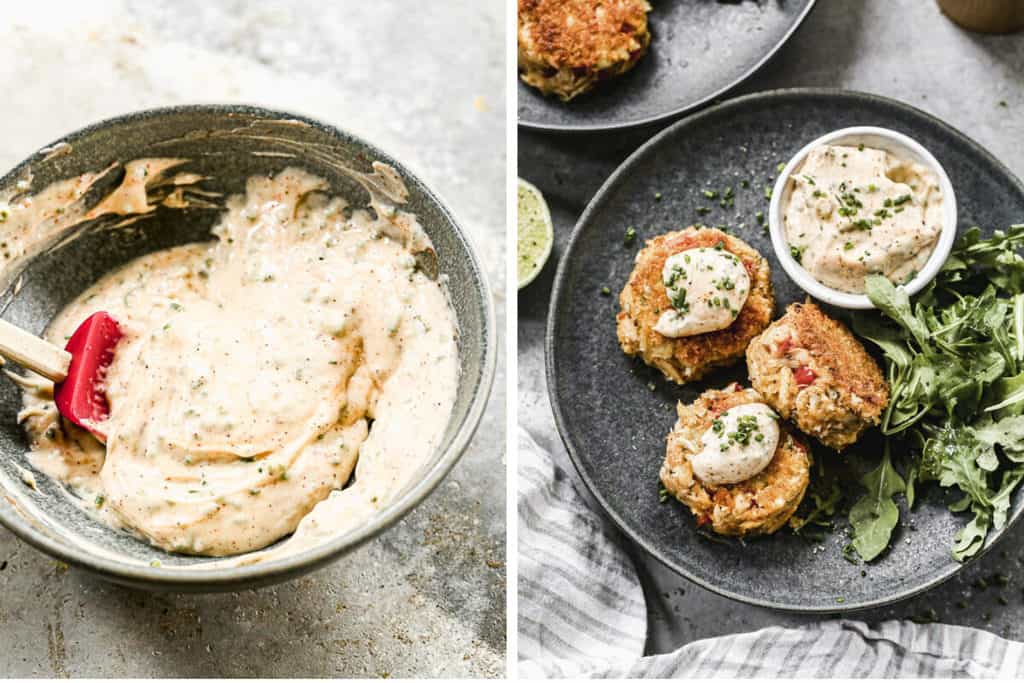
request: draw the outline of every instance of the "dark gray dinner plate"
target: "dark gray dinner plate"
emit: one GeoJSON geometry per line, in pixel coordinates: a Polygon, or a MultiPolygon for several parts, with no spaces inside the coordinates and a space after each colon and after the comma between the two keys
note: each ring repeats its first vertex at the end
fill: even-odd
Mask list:
{"type": "MultiPolygon", "coordinates": [[[[549,316],[546,344],[548,385],[558,428],[579,473],[605,511],[632,540],[676,572],[713,591],[752,604],[803,612],[840,612],[882,605],[916,594],[954,575],[962,566],[949,556],[953,535],[968,520],[947,510],[950,500],[935,485],[920,487],[918,502],[909,514],[900,496],[901,518],[889,550],[870,565],[844,560],[845,517],[840,517],[837,530],[816,541],[784,530],[772,536],[741,541],[698,533],[690,512],[676,501],[659,502],[659,470],[678,401],[691,401],[704,389],[747,379],[744,364],[713,374],[705,381],[681,388],[620,350],[614,329],[618,298],[643,239],[695,223],[728,226],[771,261],[777,313],[806,296],[784,273],[754,215],[769,208],[764,189],[773,183],[776,167],[810,141],[831,130],[854,125],[880,125],[908,134],[931,151],[950,175],[958,203],[960,231],[977,224],[990,231],[1024,219],[1024,185],[978,144],[932,116],[895,101],[860,93],[802,89],[768,92],[738,98],[682,120],[647,142],[619,167],[596,194],[579,221],[559,265],[549,316]],[[724,209],[701,193],[705,189],[721,192],[727,186],[735,188],[735,207],[724,209]],[[640,234],[634,245],[624,246],[623,234],[630,225],[640,234]]],[[[841,456],[822,448],[814,456],[842,474],[846,489],[856,498],[858,475],[876,465],[880,452],[878,434],[871,434],[841,456]]],[[[1024,511],[1024,497],[1018,493],[1013,502],[1010,526],[1024,511]]],[[[1003,534],[989,533],[986,550],[1003,534]]]]}
{"type": "Polygon", "coordinates": [[[602,130],[638,126],[681,115],[720,97],[759,70],[793,34],[813,7],[815,0],[663,0],[651,3],[654,7],[649,16],[652,38],[650,50],[632,71],[568,103],[553,97],[546,97],[520,80],[518,86],[518,121],[526,128],[565,132],[602,130]]]}

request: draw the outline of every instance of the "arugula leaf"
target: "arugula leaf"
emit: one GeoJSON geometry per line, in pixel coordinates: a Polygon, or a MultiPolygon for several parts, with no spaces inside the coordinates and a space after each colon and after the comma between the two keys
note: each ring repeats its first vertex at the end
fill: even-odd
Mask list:
{"type": "Polygon", "coordinates": [[[1010,225],[1006,231],[996,230],[990,238],[983,239],[979,227],[971,227],[958,241],[950,258],[938,274],[932,290],[939,289],[972,292],[991,284],[996,286],[1004,293],[1012,296],[1024,292],[1024,261],[1017,252],[1024,244],[1024,224],[1010,225]]]}
{"type": "Polygon", "coordinates": [[[1024,463],[1024,416],[1009,416],[994,422],[991,418],[984,418],[972,425],[971,430],[974,436],[980,443],[993,447],[998,444],[1003,450],[1004,455],[1011,461],[1017,463],[1024,463]]]}
{"type": "Polygon", "coordinates": [[[808,508],[805,513],[802,509],[800,514],[790,519],[790,525],[795,533],[800,534],[802,530],[812,524],[819,526],[832,527],[831,519],[836,513],[836,508],[843,498],[842,488],[837,480],[833,480],[828,491],[808,490],[805,500],[806,504],[801,506],[808,508]]]}
{"type": "Polygon", "coordinates": [[[892,466],[888,442],[887,441],[883,457],[878,467],[865,475],[861,481],[867,491],[853,506],[850,511],[849,520],[853,528],[852,546],[865,562],[873,560],[881,554],[886,548],[899,518],[899,509],[893,500],[893,496],[906,490],[905,482],[892,466]]]}
{"type": "Polygon", "coordinates": [[[935,435],[926,442],[921,460],[922,476],[937,481],[944,489],[955,485],[972,500],[982,502],[989,500],[986,472],[977,461],[985,456],[983,449],[971,430],[947,426],[936,431],[935,435]]]}
{"type": "Polygon", "coordinates": [[[985,537],[991,521],[988,515],[983,512],[979,511],[972,520],[955,534],[952,550],[952,555],[955,560],[962,562],[974,555],[983,547],[985,537]]]}
{"type": "Polygon", "coordinates": [[[939,485],[946,488],[955,487],[965,493],[964,497],[949,507],[952,512],[971,511],[975,516],[954,538],[953,557],[960,562],[973,555],[982,547],[989,528],[1000,529],[1005,525],[1010,507],[1012,495],[1024,479],[1024,416],[1014,416],[995,422],[986,416],[971,426],[953,427],[949,426],[937,431],[925,444],[921,460],[922,474],[938,481],[939,485]],[[1018,464],[1014,467],[1004,470],[998,489],[992,489],[989,484],[989,475],[998,471],[1001,463],[996,448],[997,444],[1008,459],[1018,464]]]}
{"type": "Polygon", "coordinates": [[[901,330],[890,325],[886,325],[880,317],[857,316],[853,320],[853,326],[855,331],[859,336],[872,342],[878,346],[892,363],[899,368],[905,368],[912,363],[913,353],[907,346],[906,338],[901,330]]]}
{"type": "Polygon", "coordinates": [[[1024,257],[1017,253],[1024,245],[1024,223],[984,238],[977,227],[964,234],[934,280],[912,300],[904,290],[878,274],[865,279],[866,293],[882,314],[858,313],[852,322],[855,333],[875,344],[883,352],[891,398],[880,423],[882,433],[907,445],[906,481],[900,479],[888,458],[863,481],[869,491],[849,512],[857,541],[851,546],[862,556],[874,557],[884,549],[898,520],[898,508],[891,498],[902,489],[910,506],[914,504],[918,482],[936,482],[940,487],[958,490],[964,495],[949,509],[972,516],[956,536],[952,550],[954,558],[964,561],[982,549],[989,530],[1005,526],[1014,494],[1024,483],[1024,257]]]}
{"type": "Polygon", "coordinates": [[[870,275],[865,278],[865,287],[866,293],[873,304],[879,309],[910,332],[922,350],[930,349],[929,339],[930,333],[926,326],[912,312],[908,294],[902,287],[897,287],[883,275],[870,275]]]}
{"type": "Polygon", "coordinates": [[[907,472],[905,480],[905,495],[907,502],[907,506],[908,510],[912,510],[914,506],[916,494],[915,493],[917,480],[919,476],[917,461],[912,461],[907,468],[907,472]]]}
{"type": "Polygon", "coordinates": [[[1000,411],[1000,415],[1018,415],[1024,412],[1024,372],[1015,375],[1001,378],[992,384],[985,401],[990,404],[985,408],[985,412],[1000,411]]]}
{"type": "Polygon", "coordinates": [[[993,529],[1001,529],[1006,523],[1011,502],[1011,495],[1024,478],[1024,467],[1018,467],[1005,472],[999,490],[991,499],[993,511],[992,518],[993,529]]]}
{"type": "Polygon", "coordinates": [[[910,368],[900,375],[890,379],[890,401],[882,422],[882,432],[887,435],[896,434],[907,429],[920,420],[933,408],[935,400],[935,371],[922,356],[917,356],[910,368]]]}
{"type": "Polygon", "coordinates": [[[1013,304],[1015,353],[1015,357],[1018,362],[1024,361],[1024,294],[1016,294],[1013,299],[1013,304]]]}

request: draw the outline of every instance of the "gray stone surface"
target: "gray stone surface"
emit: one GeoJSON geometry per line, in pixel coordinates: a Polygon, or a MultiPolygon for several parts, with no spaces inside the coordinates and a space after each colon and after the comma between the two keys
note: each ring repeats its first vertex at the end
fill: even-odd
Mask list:
{"type": "MultiPolygon", "coordinates": [[[[171,4],[101,1],[56,7],[49,3],[24,4],[8,10],[0,35],[0,76],[7,85],[7,106],[0,110],[0,166],[9,167],[44,143],[96,119],[133,109],[187,102],[248,102],[307,113],[359,133],[409,163],[426,182],[446,197],[477,242],[495,292],[499,331],[504,329],[504,114],[503,3],[499,0],[443,3],[221,2],[184,1],[171,4]]],[[[332,566],[301,579],[266,589],[218,595],[150,594],[110,585],[56,562],[0,529],[0,675],[29,677],[386,676],[499,676],[505,665],[505,374],[502,342],[494,393],[474,444],[438,490],[393,529],[332,566]]]]}
{"type": "MultiPolygon", "coordinates": [[[[987,147],[1018,176],[1024,175],[1024,115],[1024,34],[1006,37],[981,36],[961,31],[943,17],[934,3],[920,0],[821,0],[804,26],[767,69],[740,88],[739,93],[793,86],[824,86],[855,89],[896,97],[943,119],[987,147]]],[[[625,134],[564,138],[519,132],[519,175],[537,184],[549,199],[556,224],[557,245],[551,262],[536,282],[518,296],[519,420],[543,445],[550,446],[567,469],[572,470],[554,427],[545,387],[543,363],[543,331],[555,262],[580,212],[611,171],[655,130],[643,130],[625,134]]],[[[917,598],[857,616],[872,621],[896,617],[930,617],[930,609],[942,622],[977,626],[1014,639],[1024,639],[1024,526],[1018,524],[992,553],[967,567],[957,578],[917,598]]],[[[815,618],[750,607],[720,597],[679,578],[636,549],[631,549],[642,577],[650,609],[648,652],[664,652],[699,638],[757,629],[770,624],[794,625],[814,622],[815,618]]]]}

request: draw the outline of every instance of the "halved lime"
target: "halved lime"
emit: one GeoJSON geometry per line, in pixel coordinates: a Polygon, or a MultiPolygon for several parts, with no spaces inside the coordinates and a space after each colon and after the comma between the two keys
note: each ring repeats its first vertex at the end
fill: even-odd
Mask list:
{"type": "Polygon", "coordinates": [[[551,252],[553,243],[553,226],[548,206],[541,192],[532,184],[520,178],[518,184],[517,219],[518,224],[517,255],[518,286],[520,290],[534,280],[543,268],[551,252]]]}

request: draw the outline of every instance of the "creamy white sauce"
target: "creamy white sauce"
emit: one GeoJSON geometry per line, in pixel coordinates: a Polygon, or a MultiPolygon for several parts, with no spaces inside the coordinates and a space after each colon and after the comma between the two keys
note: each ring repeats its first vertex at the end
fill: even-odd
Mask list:
{"type": "Polygon", "coordinates": [[[793,255],[816,280],[832,288],[853,293],[864,293],[864,276],[880,273],[897,284],[909,281],[923,268],[935,246],[943,226],[943,198],[935,174],[923,165],[874,148],[824,145],[813,149],[791,179],[791,188],[783,206],[785,235],[793,255]]]}
{"type": "Polygon", "coordinates": [[[100,309],[116,317],[125,335],[105,378],[111,416],[102,426],[108,437],[106,448],[86,432],[58,419],[49,382],[27,383],[22,416],[33,442],[32,464],[72,488],[88,510],[112,526],[126,528],[167,550],[217,557],[256,551],[295,531],[283,546],[235,559],[242,564],[296,551],[359,526],[408,484],[440,443],[456,397],[458,366],[455,318],[441,284],[419,271],[413,249],[420,250],[426,237],[411,215],[350,209],[343,200],[325,196],[326,183],[302,171],[290,169],[273,178],[250,178],[245,196],[231,197],[213,243],[187,245],[147,255],[106,276],[62,311],[49,326],[46,337],[60,346],[85,317],[100,309]]]}
{"type": "Polygon", "coordinates": [[[34,491],[38,492],[38,483],[33,473],[25,468],[16,465],[14,466],[20,477],[22,482],[28,487],[34,491]]]}
{"type": "Polygon", "coordinates": [[[212,206],[208,199],[219,195],[200,190],[194,185],[203,179],[196,174],[174,171],[186,161],[174,158],[146,158],[124,163],[124,176],[119,185],[95,206],[88,206],[83,202],[87,192],[119,169],[116,163],[99,172],[92,172],[53,183],[36,193],[28,194],[31,184],[32,172],[26,171],[14,190],[0,196],[0,284],[7,286],[18,267],[63,238],[83,222],[103,218],[113,227],[127,226],[153,213],[159,207],[212,206]]]}
{"type": "Polygon", "coordinates": [[[761,472],[771,462],[779,442],[780,432],[777,415],[764,403],[752,403],[737,406],[722,413],[702,437],[702,450],[690,459],[694,474],[704,483],[715,485],[732,484],[747,480],[761,472]]]}
{"type": "Polygon", "coordinates": [[[725,329],[734,322],[746,300],[750,290],[750,277],[739,258],[723,249],[701,247],[685,250],[667,258],[662,270],[662,280],[672,307],[662,313],[654,328],[661,335],[674,338],[690,336],[725,329]]]}

